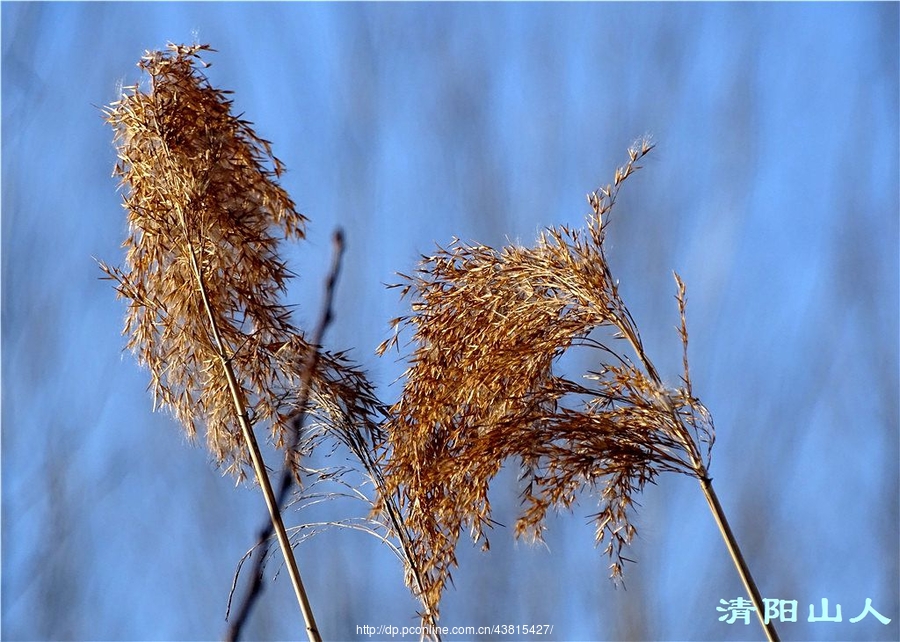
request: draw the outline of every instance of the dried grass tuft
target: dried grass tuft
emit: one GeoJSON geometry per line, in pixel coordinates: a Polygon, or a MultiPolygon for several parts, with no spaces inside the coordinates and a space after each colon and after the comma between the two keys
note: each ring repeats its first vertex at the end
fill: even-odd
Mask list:
{"type": "Polygon", "coordinates": [[[256,135],[250,122],[233,115],[227,93],[212,87],[197,65],[207,67],[200,55],[212,49],[206,45],[169,45],[167,52],[147,52],[138,65],[149,77],[149,91],[137,85],[125,89],[121,98],[104,111],[114,130],[119,159],[114,173],[120,178],[129,224],[124,267],[101,266],[129,302],[123,333],[129,336],[127,345],[150,371],[154,405],[171,410],[191,439],[204,429],[207,446],[217,462],[242,481],[252,465],[289,570],[310,640],[320,638],[273,490],[255,438],[255,427],[265,424],[276,447],[286,451],[286,466],[296,479],[302,474],[302,447],[316,443],[316,439],[298,439],[294,426],[298,416],[318,418],[317,425],[339,441],[381,442],[376,416],[380,409],[367,379],[340,354],[330,354],[305,338],[303,332],[291,323],[289,309],[279,301],[291,273],[278,254],[281,239],[303,239],[305,220],[277,181],[284,169],[268,142],[256,135]]]}
{"type": "MultiPolygon", "coordinates": [[[[280,239],[303,239],[306,220],[277,181],[284,165],[272,154],[269,142],[256,135],[249,122],[233,115],[227,93],[212,87],[197,66],[209,45],[170,45],[168,51],[147,53],[138,66],[149,75],[149,92],[133,85],[106,112],[107,121],[114,129],[119,158],[115,173],[121,180],[129,224],[124,267],[101,266],[116,281],[119,294],[130,301],[123,331],[139,362],[149,368],[155,407],[170,408],[191,439],[201,430],[216,461],[241,480],[246,474],[248,454],[234,400],[222,368],[223,358],[233,371],[250,425],[267,424],[276,447],[283,448],[290,440],[290,421],[298,411],[299,386],[309,351],[317,350],[291,322],[289,309],[279,300],[292,273],[278,255],[280,239]]],[[[369,419],[376,406],[369,382],[341,356],[322,352],[312,384],[313,412],[324,414],[333,426],[376,426],[369,419]]]]}
{"type": "MultiPolygon", "coordinates": [[[[401,399],[392,409],[387,428],[391,454],[387,477],[388,489],[401,495],[416,552],[423,562],[427,603],[435,610],[455,562],[455,546],[464,529],[477,541],[488,545],[485,529],[492,524],[488,485],[507,459],[517,460],[522,466],[523,510],[516,524],[515,534],[540,540],[549,508],[568,508],[583,489],[598,495],[600,507],[595,517],[597,542],[605,542],[614,579],[623,576],[624,550],[637,532],[631,518],[636,495],[661,472],[670,471],[704,478],[714,434],[711,416],[691,392],[686,356],[683,386],[666,388],[644,351],[635,322],[622,300],[604,252],[607,224],[620,187],[653,145],[644,139],[629,150],[629,161],[615,172],[614,183],[588,196],[592,210],[585,229],[548,228],[531,248],[510,245],[499,249],[456,242],[425,259],[403,287],[403,294],[412,296],[412,314],[394,321],[395,329],[411,328],[414,348],[401,399]],[[557,374],[556,360],[574,344],[595,348],[601,367],[577,382],[557,374]],[[611,329],[632,348],[633,359],[620,346],[605,346],[588,335],[602,326],[611,329]]],[[[683,284],[678,279],[681,338],[687,350],[683,284]]],[[[379,348],[382,354],[397,342],[397,335],[379,348]]]]}

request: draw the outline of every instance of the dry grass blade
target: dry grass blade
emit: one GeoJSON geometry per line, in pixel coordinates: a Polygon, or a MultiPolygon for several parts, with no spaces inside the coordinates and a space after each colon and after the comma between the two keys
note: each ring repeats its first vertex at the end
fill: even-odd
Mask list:
{"type": "MultiPolygon", "coordinates": [[[[710,414],[692,394],[686,356],[683,284],[678,280],[685,362],[683,387],[667,388],[645,352],[636,325],[619,294],[603,249],[606,230],[619,188],[653,147],[645,138],[629,150],[629,161],[615,172],[614,183],[588,196],[592,209],[585,231],[560,227],[547,229],[532,248],[510,245],[499,250],[456,242],[424,260],[402,291],[412,294],[412,315],[395,320],[396,328],[410,327],[414,347],[401,400],[393,407],[387,430],[392,454],[388,467],[388,489],[401,495],[417,555],[424,561],[426,602],[435,612],[455,561],[455,546],[464,529],[487,547],[485,527],[491,525],[488,486],[506,459],[519,460],[524,474],[523,508],[515,533],[540,539],[548,509],[570,506],[583,488],[598,494],[601,508],[596,516],[597,541],[606,543],[614,579],[623,575],[623,550],[636,534],[630,519],[635,496],[662,471],[680,472],[708,482],[706,469],[714,432],[710,414]],[[565,379],[555,372],[556,359],[574,344],[593,345],[600,357],[612,357],[582,382],[565,379]],[[588,334],[603,326],[628,343],[634,356],[592,340],[588,334]]],[[[382,353],[398,341],[396,337],[379,348],[382,353]]]]}

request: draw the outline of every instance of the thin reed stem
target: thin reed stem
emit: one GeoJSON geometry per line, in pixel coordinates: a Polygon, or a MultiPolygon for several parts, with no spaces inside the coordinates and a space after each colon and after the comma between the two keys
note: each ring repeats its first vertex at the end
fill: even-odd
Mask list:
{"type": "MultiPolygon", "coordinates": [[[[242,410],[241,415],[241,428],[250,451],[251,461],[257,478],[260,484],[278,541],[285,559],[292,585],[302,613],[309,642],[321,642],[321,638],[317,627],[310,603],[301,578],[300,574],[272,487],[265,470],[265,466],[257,443],[246,415],[246,410],[242,410]]],[[[235,396],[237,409],[239,392],[234,383],[234,376],[227,361],[223,359],[224,364],[229,381],[229,386],[235,396]]]]}
{"type": "MultiPolygon", "coordinates": [[[[298,448],[306,417],[313,377],[318,365],[320,352],[316,347],[306,355],[301,379],[297,414],[292,420],[291,442],[286,449],[284,464],[280,478],[277,496],[272,496],[279,515],[287,499],[294,479],[294,468],[292,460],[298,448]]],[[[274,520],[261,529],[258,545],[262,547],[258,552],[251,575],[251,584],[226,635],[226,640],[230,641],[237,640],[253,606],[263,592],[261,578],[268,549],[268,540],[272,533],[272,526],[278,534],[278,528],[274,520]]],[[[312,343],[314,347],[322,344],[325,332],[333,319],[333,298],[340,270],[344,249],[343,231],[338,227],[333,236],[333,248],[332,261],[325,283],[325,295],[320,318],[312,337],[312,343]]],[[[314,619],[307,622],[307,631],[310,632],[309,622],[315,627],[314,619]]],[[[305,597],[305,592],[300,581],[299,588],[305,597]]],[[[226,614],[227,619],[231,601],[229,596],[229,605],[226,614]]],[[[282,540],[280,534],[278,538],[281,544],[282,540]]],[[[295,593],[298,585],[294,583],[295,593]]],[[[295,577],[291,574],[292,584],[295,577]]]]}
{"type": "MultiPolygon", "coordinates": [[[[762,598],[729,524],[725,513],[718,499],[703,461],[670,398],[666,396],[663,400],[663,404],[679,428],[676,434],[683,439],[684,449],[687,453],[695,475],[698,479],[716,523],[744,585],[750,596],[760,622],[770,642],[780,640],[771,619],[767,621],[762,598]]],[[[644,351],[637,333],[628,326],[623,333],[640,359],[649,375],[659,387],[663,386],[654,366],[644,351]]],[[[688,374],[687,357],[687,333],[685,319],[685,287],[679,276],[675,274],[678,290],[678,299],[681,316],[680,333],[683,337],[685,374],[688,374]]],[[[685,385],[690,387],[690,378],[685,376],[685,385]]]]}
{"type": "MultiPolygon", "coordinates": [[[[247,406],[242,388],[238,384],[231,362],[231,357],[226,352],[213,308],[207,290],[203,275],[198,263],[193,245],[188,239],[189,254],[191,266],[209,323],[216,352],[221,364],[241,430],[255,475],[263,494],[273,527],[281,548],[292,584],[304,621],[308,637],[311,642],[322,642],[312,610],[281,515],[279,503],[276,498],[265,468],[265,464],[249,419],[247,406]]],[[[179,213],[186,237],[190,238],[183,214],[179,213]]]]}
{"type": "Polygon", "coordinates": [[[770,642],[776,642],[780,639],[772,621],[766,619],[763,600],[728,522],[724,511],[712,485],[712,480],[708,477],[702,477],[699,481],[705,497],[728,549],[730,555],[737,569],[743,583],[750,596],[756,611],[757,616],[770,642]]]}

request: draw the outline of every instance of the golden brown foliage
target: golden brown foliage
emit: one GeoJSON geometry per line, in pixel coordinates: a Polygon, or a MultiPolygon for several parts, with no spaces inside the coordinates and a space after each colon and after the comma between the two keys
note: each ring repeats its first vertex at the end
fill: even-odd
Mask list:
{"type": "MultiPolygon", "coordinates": [[[[191,438],[204,427],[210,452],[233,473],[243,478],[248,458],[234,403],[220,363],[223,355],[235,373],[251,424],[268,423],[277,447],[285,447],[291,417],[296,414],[304,365],[312,347],[291,321],[288,308],[279,301],[291,273],[278,255],[279,238],[303,239],[305,219],[276,180],[284,169],[267,142],[256,135],[248,122],[232,115],[226,92],[213,88],[196,66],[207,46],[170,45],[168,51],[145,54],[139,65],[149,76],[149,92],[133,85],[106,111],[107,121],[115,128],[119,159],[115,173],[121,178],[129,224],[124,268],[102,267],[116,281],[119,294],[130,301],[124,331],[139,362],[148,366],[156,405],[170,408],[191,438]]],[[[368,381],[341,356],[322,352],[311,386],[312,412],[324,413],[333,426],[376,427],[369,419],[376,406],[368,381]]]]}
{"type": "MultiPolygon", "coordinates": [[[[630,150],[630,162],[616,171],[614,184],[588,196],[592,209],[586,230],[548,228],[531,249],[512,245],[499,249],[455,243],[424,260],[402,291],[413,294],[412,315],[394,320],[394,325],[412,327],[414,348],[401,399],[392,409],[387,427],[392,456],[388,465],[388,488],[401,494],[417,552],[425,567],[426,601],[435,610],[455,560],[455,544],[464,529],[469,529],[474,540],[488,544],[483,527],[491,525],[488,485],[508,458],[520,461],[525,483],[522,512],[515,533],[540,539],[549,507],[569,507],[583,488],[599,493],[600,509],[596,516],[597,541],[606,541],[614,578],[622,575],[622,551],[636,533],[629,517],[634,495],[664,470],[706,477],[700,443],[713,444],[712,422],[703,405],[691,395],[686,360],[683,388],[665,388],[643,348],[637,328],[620,295],[604,253],[606,226],[620,186],[653,146],[644,139],[630,150]],[[600,356],[613,357],[582,384],[557,375],[553,366],[560,355],[575,344],[593,346],[600,356]],[[606,326],[628,342],[636,355],[635,361],[589,337],[591,331],[606,326]]],[[[678,281],[684,348],[688,339],[683,320],[683,285],[678,281]]],[[[396,336],[379,348],[382,353],[398,340],[396,336]]]]}
{"type": "MultiPolygon", "coordinates": [[[[464,528],[487,548],[486,526],[492,525],[488,493],[490,481],[510,458],[521,466],[524,491],[515,535],[541,539],[547,510],[570,507],[583,491],[597,494],[596,538],[611,558],[611,576],[622,577],[625,547],[634,539],[633,498],[662,471],[696,476],[759,614],[763,604],[706,473],[715,432],[709,413],[692,392],[688,365],[684,283],[676,276],[684,370],[680,387],[668,388],[645,353],[636,324],[620,296],[604,251],[607,224],[620,187],[653,145],[639,140],[610,185],[591,194],[587,228],[548,227],[531,248],[511,245],[498,249],[455,242],[424,260],[402,291],[412,295],[412,314],[394,321],[395,328],[411,327],[414,347],[401,399],[389,410],[380,405],[366,376],[339,353],[329,353],[317,345],[331,312],[329,303],[312,341],[291,323],[289,309],[280,301],[291,273],[277,253],[281,239],[303,239],[305,220],[277,181],[283,166],[247,121],[231,115],[231,102],[196,67],[208,45],[170,45],[168,51],[147,53],[138,65],[149,75],[149,92],[134,85],[104,113],[116,132],[120,176],[129,223],[124,267],[101,265],[128,303],[124,332],[139,362],[148,367],[156,406],[170,408],[191,438],[205,429],[207,446],[218,463],[242,480],[252,460],[312,641],[320,639],[293,557],[290,542],[254,436],[254,427],[267,423],[274,446],[286,450],[286,470],[298,478],[305,471],[329,482],[343,473],[305,470],[300,457],[325,439],[338,440],[354,454],[377,495],[369,524],[405,563],[407,582],[423,603],[422,624],[434,627],[443,590],[456,561],[455,548],[464,528]],[[593,349],[599,366],[577,381],[561,375],[556,361],[574,345],[593,349]],[[603,327],[623,342],[606,345],[591,334],[603,327]]],[[[778,639],[773,626],[764,622],[769,639],[778,639]]],[[[382,353],[397,342],[397,335],[378,349],[382,353]]],[[[331,293],[339,259],[328,282],[331,293]]],[[[351,494],[369,500],[357,487],[351,494]]]]}
{"type": "MultiPolygon", "coordinates": [[[[129,224],[124,268],[100,266],[117,284],[118,295],[129,300],[123,333],[129,336],[127,345],[150,371],[155,407],[170,408],[191,438],[205,428],[208,449],[227,470],[243,480],[251,459],[291,573],[311,641],[319,637],[280,516],[281,505],[271,489],[252,431],[256,425],[268,423],[275,447],[286,450],[287,469],[298,479],[303,472],[331,480],[342,471],[304,469],[301,458],[324,440],[341,443],[358,458],[362,470],[380,492],[384,485],[377,447],[384,442],[380,422],[383,411],[366,376],[341,353],[330,353],[309,342],[291,322],[288,308],[279,301],[291,273],[278,254],[280,239],[303,239],[305,220],[277,181],[284,168],[266,141],[256,135],[249,122],[232,115],[227,93],[214,88],[196,67],[208,45],[170,45],[167,52],[148,52],[138,64],[149,76],[149,92],[135,84],[104,112],[114,130],[119,158],[115,173],[121,180],[129,224]]],[[[390,496],[383,493],[382,511],[372,523],[400,541],[394,548],[403,559],[412,582],[418,577],[401,514],[390,496]]],[[[331,319],[330,302],[314,342],[331,319]]]]}

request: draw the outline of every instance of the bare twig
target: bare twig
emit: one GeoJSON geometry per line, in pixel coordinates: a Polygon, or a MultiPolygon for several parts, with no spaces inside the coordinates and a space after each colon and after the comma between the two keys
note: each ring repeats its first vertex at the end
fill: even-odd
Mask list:
{"type": "MultiPolygon", "coordinates": [[[[306,355],[296,412],[291,421],[292,432],[290,438],[291,442],[285,453],[286,460],[281,474],[276,504],[279,515],[283,508],[293,482],[296,463],[292,459],[297,456],[297,451],[306,417],[311,385],[319,360],[319,348],[327,328],[333,320],[333,299],[344,249],[343,231],[339,229],[334,232],[333,241],[332,261],[327,277],[321,316],[312,336],[312,348],[306,355]]],[[[238,639],[253,607],[260,596],[264,587],[262,577],[274,521],[268,519],[260,530],[256,547],[259,549],[251,572],[251,582],[234,618],[230,623],[225,639],[231,641],[238,639]]],[[[230,595],[225,619],[229,619],[231,604],[230,595]]],[[[235,585],[243,562],[242,560],[235,574],[235,585]]]]}

